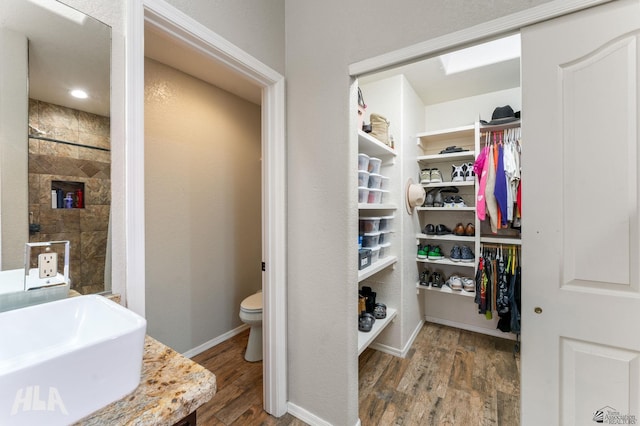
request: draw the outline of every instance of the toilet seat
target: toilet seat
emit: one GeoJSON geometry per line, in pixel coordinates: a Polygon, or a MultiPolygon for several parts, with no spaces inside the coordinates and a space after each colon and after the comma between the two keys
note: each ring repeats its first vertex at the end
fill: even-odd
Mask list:
{"type": "Polygon", "coordinates": [[[249,313],[253,313],[262,312],[263,307],[262,306],[262,294],[263,293],[259,292],[248,297],[243,300],[241,304],[241,311],[249,313]]]}

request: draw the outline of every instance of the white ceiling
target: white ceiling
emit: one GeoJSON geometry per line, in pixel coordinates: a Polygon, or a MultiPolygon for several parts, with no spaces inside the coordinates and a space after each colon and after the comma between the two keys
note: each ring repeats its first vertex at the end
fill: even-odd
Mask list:
{"type": "Polygon", "coordinates": [[[364,84],[388,78],[403,73],[425,105],[430,105],[501,90],[520,87],[520,62],[519,58],[450,75],[445,74],[441,61],[437,56],[407,65],[368,75],[359,77],[359,83],[364,84]]]}
{"type": "MultiPolygon", "coordinates": [[[[1,0],[0,5],[0,26],[24,34],[29,39],[29,97],[36,99],[104,116],[110,116],[110,79],[111,33],[110,27],[92,18],[74,21],[39,6],[28,0],[1,0]],[[69,91],[76,88],[82,88],[90,94],[88,99],[80,100],[70,96],[69,91]]],[[[47,0],[49,4],[72,11],[71,15],[78,15],[78,12],[56,1],[47,0]]],[[[7,66],[7,61],[3,61],[3,66],[7,66]]]]}

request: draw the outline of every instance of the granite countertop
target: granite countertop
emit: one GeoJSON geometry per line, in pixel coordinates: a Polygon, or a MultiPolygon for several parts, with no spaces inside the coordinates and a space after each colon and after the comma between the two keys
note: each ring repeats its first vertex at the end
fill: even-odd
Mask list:
{"type": "Polygon", "coordinates": [[[106,425],[113,426],[122,425],[155,426],[172,425],[187,416],[212,398],[216,391],[216,379],[213,373],[149,336],[146,336],[140,385],[129,395],[97,411],[80,421],[75,425],[106,425]]]}

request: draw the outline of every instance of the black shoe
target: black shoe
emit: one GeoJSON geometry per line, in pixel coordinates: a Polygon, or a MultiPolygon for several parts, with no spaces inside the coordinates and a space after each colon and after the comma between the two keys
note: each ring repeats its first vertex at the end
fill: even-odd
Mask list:
{"type": "Polygon", "coordinates": [[[440,224],[436,226],[435,230],[437,235],[445,235],[450,234],[453,232],[449,228],[442,224],[440,224]]]}
{"type": "Polygon", "coordinates": [[[430,280],[430,286],[436,288],[441,288],[443,284],[443,278],[440,273],[436,272],[435,272],[431,275],[430,280]]]}
{"type": "Polygon", "coordinates": [[[369,313],[364,313],[360,315],[358,327],[359,331],[364,332],[370,332],[375,322],[375,316],[369,313]]]}
{"type": "Polygon", "coordinates": [[[444,200],[442,195],[441,190],[437,190],[439,191],[436,191],[433,203],[433,207],[444,207],[444,200]]]}
{"type": "Polygon", "coordinates": [[[436,233],[435,226],[432,224],[427,224],[424,229],[424,233],[427,235],[435,235],[436,233]]]}

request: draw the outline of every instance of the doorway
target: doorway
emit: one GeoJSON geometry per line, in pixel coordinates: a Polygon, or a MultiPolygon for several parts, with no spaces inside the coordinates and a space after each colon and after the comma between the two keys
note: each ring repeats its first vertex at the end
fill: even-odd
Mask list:
{"type": "Polygon", "coordinates": [[[162,2],[149,1],[130,4],[130,24],[128,42],[128,53],[127,80],[137,82],[134,87],[141,89],[127,94],[130,108],[127,115],[128,141],[132,141],[127,147],[128,162],[126,171],[129,180],[127,199],[128,248],[127,255],[127,302],[132,309],[141,314],[145,314],[145,286],[137,284],[145,281],[145,265],[144,198],[138,195],[144,193],[144,145],[138,141],[144,141],[144,95],[141,90],[144,85],[144,49],[143,34],[145,25],[151,26],[164,35],[183,45],[185,50],[222,65],[227,71],[259,87],[261,91],[262,153],[262,250],[265,267],[262,273],[263,289],[263,353],[264,409],[275,417],[286,413],[286,319],[285,298],[286,292],[285,196],[284,85],[283,77],[276,72],[239,49],[176,9],[162,2]]]}

